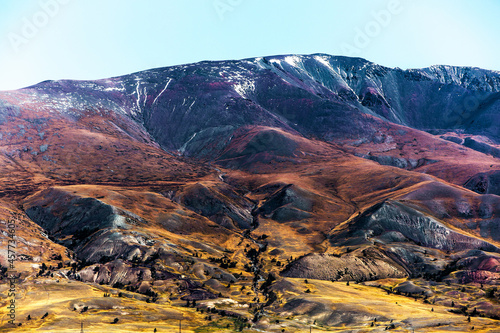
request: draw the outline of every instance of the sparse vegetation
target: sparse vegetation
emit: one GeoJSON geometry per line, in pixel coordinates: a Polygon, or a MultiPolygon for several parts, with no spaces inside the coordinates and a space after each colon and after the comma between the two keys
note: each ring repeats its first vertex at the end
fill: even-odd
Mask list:
{"type": "MultiPolygon", "coordinates": [[[[462,128],[457,133],[424,132],[405,126],[414,120],[426,125],[424,102],[417,93],[407,114],[401,114],[399,98],[378,83],[396,77],[409,96],[416,91],[425,94],[438,86],[432,75],[366,65],[361,73],[349,64],[337,79],[351,86],[369,69],[374,87],[358,84],[354,96],[349,89],[328,94],[324,87],[338,87],[325,81],[324,66],[312,57],[303,64],[315,80],[291,72],[276,61],[262,60],[271,70],[252,71],[251,61],[244,62],[252,92],[246,97],[235,95],[247,74],[240,72],[237,80],[226,71],[241,71],[233,62],[206,70],[207,64],[168,70],[169,90],[162,70],[156,70],[140,81],[141,74],[94,83],[65,82],[47,82],[37,87],[3,95],[14,106],[0,104],[6,115],[0,123],[4,156],[2,221],[8,221],[12,210],[16,212],[19,249],[19,270],[24,292],[18,294],[20,321],[27,332],[42,329],[59,333],[79,327],[66,328],[64,318],[92,318],[100,330],[175,332],[181,319],[187,331],[198,333],[233,331],[251,332],[364,330],[409,330],[413,324],[424,332],[473,329],[485,333],[498,323],[500,294],[494,283],[500,258],[493,227],[498,201],[492,188],[499,166],[491,142],[482,147],[489,155],[475,151],[468,146],[480,143],[462,128]],[[382,108],[359,114],[352,97],[368,109],[376,105],[382,108]],[[403,125],[384,120],[386,107],[393,117],[405,120],[403,125]],[[46,96],[35,103],[24,95],[46,96]],[[301,89],[316,81],[322,85],[312,89],[301,89]],[[425,80],[425,92],[418,81],[425,80]]],[[[465,90],[450,82],[439,94],[460,94],[465,90]]],[[[4,284],[8,268],[0,265],[0,278],[4,284]]],[[[461,101],[448,100],[446,105],[456,107],[461,101]]],[[[436,129],[443,124],[434,116],[436,129]]]]}

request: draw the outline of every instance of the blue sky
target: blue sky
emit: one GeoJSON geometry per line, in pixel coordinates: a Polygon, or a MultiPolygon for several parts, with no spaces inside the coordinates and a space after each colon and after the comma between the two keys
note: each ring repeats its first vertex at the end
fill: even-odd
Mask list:
{"type": "Polygon", "coordinates": [[[412,68],[425,67],[435,64],[464,65],[500,70],[500,22],[500,1],[492,0],[471,1],[467,0],[360,0],[356,1],[318,0],[120,0],[0,0],[0,90],[15,89],[49,79],[96,79],[120,75],[151,68],[208,60],[237,59],[258,56],[295,53],[303,54],[316,53],[358,56],[389,67],[412,68]]]}

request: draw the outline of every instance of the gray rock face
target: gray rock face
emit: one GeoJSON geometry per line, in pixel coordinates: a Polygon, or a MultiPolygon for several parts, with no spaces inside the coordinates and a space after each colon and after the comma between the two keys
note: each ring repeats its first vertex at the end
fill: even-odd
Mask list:
{"type": "Polygon", "coordinates": [[[433,164],[439,161],[424,158],[416,159],[408,159],[395,157],[387,155],[373,155],[367,154],[369,155],[362,155],[361,157],[374,161],[382,165],[397,167],[402,169],[406,169],[410,170],[426,165],[433,164]]]}
{"type": "MultiPolygon", "coordinates": [[[[446,275],[446,266],[452,263],[452,259],[443,254],[449,251],[463,251],[462,253],[472,250],[480,249],[491,252],[500,252],[499,248],[488,242],[453,230],[437,220],[399,202],[395,201],[386,201],[373,206],[360,215],[349,222],[334,229],[329,236],[329,241],[333,246],[347,249],[345,253],[336,255],[316,254],[309,254],[298,259],[288,265],[281,275],[288,277],[364,281],[392,277],[401,277],[405,276],[416,277],[423,276],[441,278],[446,275]]],[[[411,292],[405,285],[404,292],[411,292]]],[[[467,258],[466,254],[457,258],[467,258]]]]}
{"type": "Polygon", "coordinates": [[[129,223],[137,223],[127,213],[93,198],[88,198],[73,196],[66,192],[51,188],[39,194],[40,200],[32,204],[25,204],[26,214],[34,221],[47,231],[50,238],[74,251],[79,258],[91,262],[107,261],[120,257],[131,260],[135,256],[142,258],[147,251],[147,247],[137,233],[128,233],[129,223]]]}
{"type": "Polygon", "coordinates": [[[416,285],[411,281],[405,281],[394,288],[395,291],[407,294],[423,295],[427,296],[431,296],[434,294],[433,293],[430,289],[421,287],[416,285]]]}
{"type": "Polygon", "coordinates": [[[126,284],[139,282],[141,280],[151,280],[151,272],[149,268],[136,267],[132,267],[122,260],[117,260],[101,265],[95,265],[89,266],[78,272],[79,275],[82,281],[88,282],[109,284],[112,285],[118,283],[126,284]]]}
{"type": "Polygon", "coordinates": [[[313,209],[315,196],[314,194],[291,184],[289,184],[269,197],[257,211],[264,216],[268,216],[277,221],[281,222],[285,222],[305,219],[311,217],[313,209]]]}
{"type": "MultiPolygon", "coordinates": [[[[112,207],[92,198],[71,197],[61,193],[60,194],[58,205],[40,205],[27,207],[26,212],[29,217],[47,231],[52,237],[61,238],[68,236],[74,235],[76,239],[80,240],[84,239],[99,230],[112,227],[117,216],[112,207]]],[[[48,190],[52,192],[57,190],[48,190]]]]}
{"type": "Polygon", "coordinates": [[[464,186],[469,189],[480,194],[491,194],[500,195],[500,170],[497,170],[486,173],[481,173],[474,176],[465,183],[464,186]]]}
{"type": "Polygon", "coordinates": [[[467,147],[483,153],[486,154],[490,155],[497,158],[500,158],[500,149],[497,148],[486,143],[480,142],[475,140],[471,138],[465,138],[463,144],[463,145],[467,147]]]}
{"type": "Polygon", "coordinates": [[[179,203],[193,211],[208,218],[217,223],[229,229],[238,228],[243,229],[247,229],[251,228],[253,222],[253,218],[251,213],[254,207],[254,203],[247,199],[239,195],[230,187],[226,185],[221,185],[214,188],[207,187],[202,184],[198,183],[186,187],[174,197],[174,201],[179,203]]]}
{"type": "Polygon", "coordinates": [[[301,220],[309,218],[311,218],[313,215],[307,212],[291,207],[280,207],[273,211],[271,218],[279,222],[285,222],[301,220]]]}
{"type": "Polygon", "coordinates": [[[487,251],[500,251],[497,247],[483,240],[461,234],[447,227],[435,219],[407,206],[395,201],[388,201],[373,206],[358,217],[348,226],[344,230],[333,233],[329,241],[333,244],[340,245],[347,242],[347,240],[351,243],[356,241],[360,244],[369,240],[376,240],[383,241],[387,239],[394,240],[398,239],[386,234],[397,232],[400,239],[404,239],[420,246],[444,250],[460,250],[481,248],[487,251]]]}
{"type": "Polygon", "coordinates": [[[375,279],[388,278],[399,278],[409,276],[404,268],[379,252],[378,256],[367,256],[363,257],[355,254],[344,255],[340,257],[320,254],[309,254],[293,262],[283,271],[281,275],[286,277],[305,278],[310,278],[326,280],[331,280],[348,281],[359,280],[363,281],[375,279]]]}
{"type": "Polygon", "coordinates": [[[441,136],[442,139],[459,144],[463,144],[464,143],[464,139],[458,137],[452,136],[441,136]]]}

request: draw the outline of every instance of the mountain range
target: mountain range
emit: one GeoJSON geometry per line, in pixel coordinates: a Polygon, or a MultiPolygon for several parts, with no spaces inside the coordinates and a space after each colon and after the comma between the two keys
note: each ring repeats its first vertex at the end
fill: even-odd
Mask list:
{"type": "MultiPolygon", "coordinates": [[[[19,271],[17,329],[31,332],[46,330],[65,332],[79,329],[81,320],[92,330],[140,331],[175,330],[180,320],[188,332],[269,332],[323,330],[367,332],[389,329],[425,332],[463,331],[498,332],[499,322],[500,232],[500,72],[470,67],[436,66],[420,69],[387,68],[360,58],[315,54],[270,56],[232,61],[211,61],[149,70],[113,78],[89,81],[61,80],[43,82],[23,89],[0,92],[0,216],[5,230],[0,235],[3,282],[9,278],[8,239],[16,240],[15,271],[19,271]],[[37,295],[47,292],[47,300],[37,300],[37,295]],[[7,227],[15,222],[15,236],[7,227]]],[[[5,322],[0,331],[10,332],[11,324],[5,322]]],[[[6,306],[10,300],[4,292],[2,301],[6,306]]]]}

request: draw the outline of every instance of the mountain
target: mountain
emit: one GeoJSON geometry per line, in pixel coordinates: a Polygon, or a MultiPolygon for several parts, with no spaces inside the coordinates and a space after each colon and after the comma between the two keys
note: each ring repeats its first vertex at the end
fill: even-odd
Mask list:
{"type": "MultiPolygon", "coordinates": [[[[10,263],[6,245],[2,251],[2,278],[5,282],[13,268],[20,273],[18,302],[29,305],[18,309],[16,322],[29,332],[49,328],[55,332],[67,332],[75,315],[95,329],[147,330],[175,330],[179,320],[184,320],[187,330],[306,331],[308,327],[375,331],[384,327],[435,332],[439,329],[475,329],[494,333],[500,317],[499,294],[496,289],[500,276],[500,183],[500,73],[477,68],[442,66],[405,70],[381,66],[362,59],[315,54],[261,57],[236,61],[207,62],[154,69],[114,78],[91,81],[47,81],[20,90],[0,92],[0,214],[3,221],[15,222],[16,230],[0,234],[1,244],[16,240],[16,260],[10,263]],[[51,297],[42,305],[34,295],[46,290],[51,297]],[[464,321],[462,315],[473,316],[472,321],[464,321]]],[[[13,329],[8,322],[0,331],[13,329]]]]}

